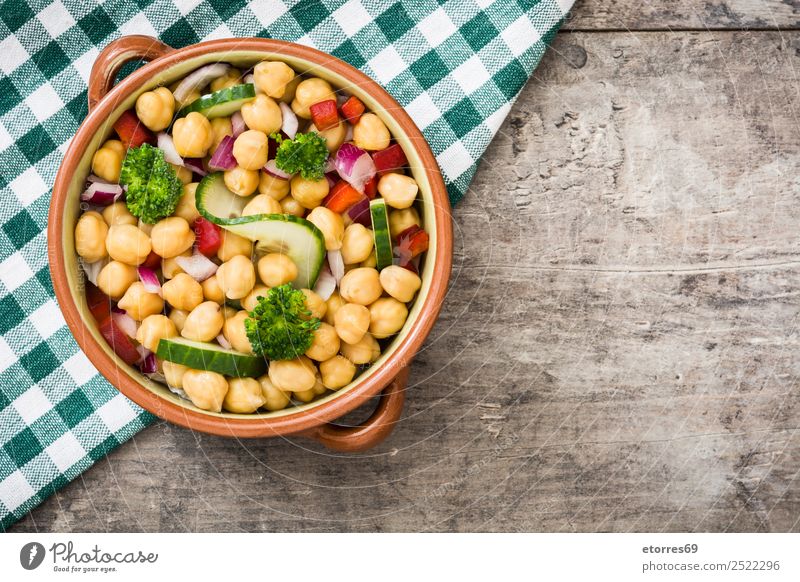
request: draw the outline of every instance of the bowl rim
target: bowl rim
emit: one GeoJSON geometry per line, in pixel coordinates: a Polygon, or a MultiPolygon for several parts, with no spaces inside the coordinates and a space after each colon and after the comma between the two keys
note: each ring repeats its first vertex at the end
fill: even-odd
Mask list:
{"type": "Polygon", "coordinates": [[[79,127],[63,157],[54,183],[48,220],[48,256],[55,294],[66,321],[77,342],[88,358],[103,376],[124,395],[156,416],[184,427],[216,435],[247,438],[296,434],[325,424],[349,412],[380,392],[410,363],[434,325],[447,289],[452,265],[452,227],[449,197],[435,157],[422,133],[402,106],[379,84],[362,72],[334,56],[310,47],[282,40],[255,38],[230,38],[207,41],[176,49],[142,66],[115,86],[93,107],[79,127]],[[400,127],[419,157],[430,187],[437,241],[433,259],[435,267],[428,292],[414,321],[383,364],[347,391],[310,409],[274,417],[217,417],[180,406],[158,395],[119,367],[93,337],[69,288],[62,243],[64,232],[63,217],[72,177],[93,138],[120,102],[155,75],[192,58],[207,56],[211,53],[239,52],[263,52],[307,61],[346,79],[368,93],[400,127]]]}

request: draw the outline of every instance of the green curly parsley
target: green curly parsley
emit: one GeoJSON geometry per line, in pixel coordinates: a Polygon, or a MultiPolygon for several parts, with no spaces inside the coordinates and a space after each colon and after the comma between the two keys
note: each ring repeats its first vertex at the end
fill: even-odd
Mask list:
{"type": "Polygon", "coordinates": [[[255,353],[266,356],[269,360],[284,360],[293,359],[302,355],[308,350],[314,340],[314,332],[320,327],[320,319],[311,316],[311,312],[307,309],[305,296],[302,291],[295,290],[289,283],[269,289],[266,295],[258,297],[258,303],[245,320],[246,334],[255,353]]]}
{"type": "Polygon", "coordinates": [[[298,173],[306,180],[321,180],[324,176],[325,163],[328,156],[328,151],[326,145],[326,139],[315,132],[310,132],[305,134],[299,133],[292,139],[283,139],[279,133],[273,133],[270,137],[276,140],[279,145],[276,155],[275,161],[278,168],[290,174],[298,173]]]}
{"type": "Polygon", "coordinates": [[[127,186],[126,201],[128,209],[132,214],[148,224],[154,224],[161,219],[171,215],[175,210],[182,193],[183,186],[172,166],[165,161],[163,151],[146,143],[138,147],[130,149],[122,165],[120,183],[127,186]]]}

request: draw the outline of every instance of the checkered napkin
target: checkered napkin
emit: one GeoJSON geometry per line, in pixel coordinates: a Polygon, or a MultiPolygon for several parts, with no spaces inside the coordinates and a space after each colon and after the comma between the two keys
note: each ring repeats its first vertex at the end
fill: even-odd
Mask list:
{"type": "Polygon", "coordinates": [[[5,528],[154,419],[121,395],[99,375],[74,342],[55,301],[47,263],[45,232],[51,185],[70,139],[87,112],[86,84],[91,66],[102,46],[123,34],[149,34],[177,48],[211,38],[256,36],[287,39],[316,47],[351,63],[382,84],[409,112],[428,139],[442,169],[453,203],[464,195],[480,158],[559,26],[573,0],[456,0],[438,3],[427,1],[330,0],[298,3],[273,0],[109,0],[100,4],[84,0],[0,0],[0,271],[0,530],[5,528]]]}

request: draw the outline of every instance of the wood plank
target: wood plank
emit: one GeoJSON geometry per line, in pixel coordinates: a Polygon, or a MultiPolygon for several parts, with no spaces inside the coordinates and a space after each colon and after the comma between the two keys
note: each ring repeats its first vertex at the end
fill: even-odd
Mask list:
{"type": "Polygon", "coordinates": [[[189,432],[160,422],[111,454],[17,525],[14,530],[287,531],[800,531],[800,395],[797,357],[800,275],[800,169],[795,58],[800,33],[734,33],[561,35],[518,101],[481,166],[472,191],[455,211],[456,251],[453,282],[440,320],[413,368],[407,410],[392,438],[370,454],[335,456],[301,439],[238,442],[189,432]]]}
{"type": "Polygon", "coordinates": [[[784,30],[800,28],[800,0],[672,0],[668,1],[614,0],[576,0],[564,30],[583,31],[600,31],[685,30],[689,29],[702,30],[784,30]]]}

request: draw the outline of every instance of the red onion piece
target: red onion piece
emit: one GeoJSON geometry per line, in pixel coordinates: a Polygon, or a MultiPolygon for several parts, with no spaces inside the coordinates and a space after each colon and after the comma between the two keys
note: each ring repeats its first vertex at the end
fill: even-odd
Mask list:
{"type": "Polygon", "coordinates": [[[337,107],[341,107],[348,99],[349,95],[342,93],[338,93],[336,96],[337,107]]]}
{"type": "Polygon", "coordinates": [[[154,353],[148,352],[143,359],[142,363],[140,365],[140,371],[144,374],[156,374],[158,371],[158,365],[156,357],[154,353]]]}
{"type": "Polygon", "coordinates": [[[98,181],[89,184],[86,190],[80,196],[80,200],[99,206],[107,206],[117,201],[124,193],[122,186],[98,181]]]}
{"type": "Polygon", "coordinates": [[[299,127],[299,121],[296,115],[288,104],[281,102],[279,104],[282,115],[282,123],[281,130],[287,135],[289,139],[294,139],[299,127]]]}
{"type": "Polygon", "coordinates": [[[324,169],[324,173],[328,174],[326,173],[336,172],[336,167],[335,160],[333,156],[328,156],[325,163],[324,169]]]}
{"type": "Polygon", "coordinates": [[[236,111],[231,117],[231,121],[233,136],[234,140],[236,138],[247,129],[242,115],[240,111],[236,111]]]}
{"type": "Polygon", "coordinates": [[[126,336],[135,340],[138,327],[138,325],[135,320],[124,311],[117,308],[112,309],[111,317],[114,322],[126,336]]]}
{"type": "Polygon", "coordinates": [[[325,177],[328,183],[329,188],[331,188],[339,181],[339,177],[338,173],[334,171],[335,172],[329,172],[325,173],[325,177]]]}
{"type": "Polygon", "coordinates": [[[176,263],[190,276],[197,281],[201,282],[207,279],[216,273],[219,266],[200,253],[196,253],[189,257],[179,256],[175,258],[176,263]]]}
{"type": "MultiPolygon", "coordinates": [[[[253,73],[246,74],[243,78],[242,82],[245,84],[253,84],[255,87],[255,78],[253,73]]],[[[255,90],[258,90],[257,86],[255,90]]]]}
{"type": "Polygon", "coordinates": [[[162,150],[165,160],[173,165],[184,166],[184,160],[178,153],[174,145],[172,137],[168,134],[164,132],[159,132],[157,135],[157,147],[162,150]]]}
{"type": "Polygon", "coordinates": [[[274,159],[268,161],[264,167],[264,170],[269,174],[279,178],[285,179],[289,179],[293,176],[285,172],[277,167],[275,160],[274,159]]]}
{"type": "Polygon", "coordinates": [[[149,293],[155,293],[161,296],[162,294],[161,284],[155,272],[151,269],[143,266],[138,266],[137,271],[140,279],[145,289],[149,293]]]}
{"type": "Polygon", "coordinates": [[[219,334],[216,338],[216,340],[219,344],[222,347],[226,349],[232,349],[232,346],[225,336],[223,334],[219,334]]]}
{"type": "Polygon", "coordinates": [[[104,260],[100,260],[92,263],[88,263],[81,258],[80,262],[86,276],[87,280],[96,286],[99,273],[102,269],[108,262],[104,260]]]}
{"type": "Polygon", "coordinates": [[[369,199],[364,197],[357,202],[346,211],[351,220],[355,223],[358,223],[368,228],[372,227],[369,199]]]}
{"type": "Polygon", "coordinates": [[[184,78],[173,93],[176,100],[181,103],[194,91],[202,88],[209,84],[212,80],[227,73],[230,65],[222,63],[216,63],[204,66],[196,70],[184,78]]]}
{"type": "Polygon", "coordinates": [[[316,284],[313,290],[325,301],[327,301],[335,290],[338,283],[331,273],[329,267],[324,264],[318,276],[316,284]]]}
{"type": "Polygon", "coordinates": [[[373,160],[368,153],[352,144],[344,142],[337,152],[335,159],[336,168],[340,176],[358,191],[364,193],[364,185],[375,176],[377,170],[373,160]]]}
{"type": "Polygon", "coordinates": [[[214,153],[209,162],[209,168],[213,170],[230,170],[236,167],[237,163],[233,155],[233,148],[235,140],[233,136],[225,136],[220,143],[214,153]]]}
{"type": "Polygon", "coordinates": [[[331,250],[327,252],[328,264],[331,272],[337,284],[340,282],[345,273],[345,266],[341,254],[339,250],[331,250]]]}
{"type": "Polygon", "coordinates": [[[202,158],[184,158],[184,166],[194,173],[200,176],[206,176],[207,172],[203,165],[202,158]]]}

